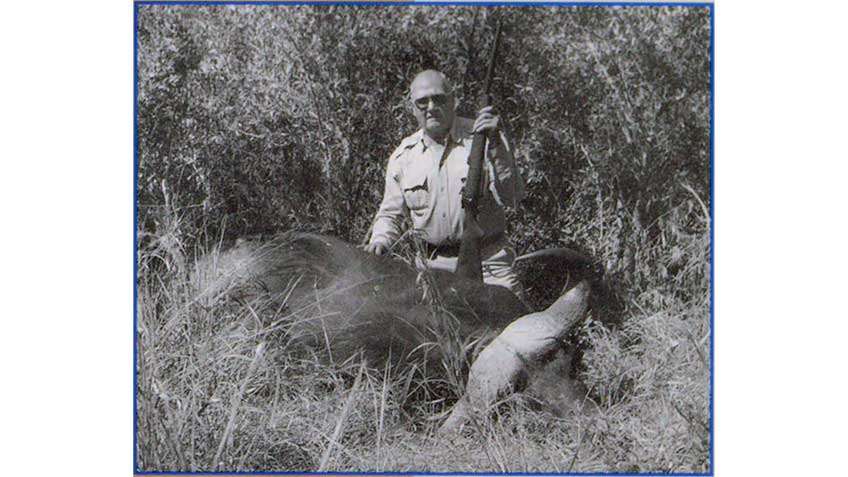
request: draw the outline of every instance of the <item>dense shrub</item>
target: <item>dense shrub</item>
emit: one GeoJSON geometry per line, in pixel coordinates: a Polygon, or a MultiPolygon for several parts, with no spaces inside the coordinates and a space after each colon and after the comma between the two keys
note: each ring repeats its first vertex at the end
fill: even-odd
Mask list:
{"type": "Polygon", "coordinates": [[[382,193],[383,170],[390,150],[415,128],[402,98],[416,71],[434,66],[453,78],[460,94],[460,110],[469,116],[480,85],[495,16],[504,23],[504,38],[494,91],[498,108],[515,143],[520,167],[528,183],[528,195],[512,221],[512,238],[521,250],[575,240],[593,249],[610,242],[619,246],[597,251],[610,260],[610,269],[626,269],[635,254],[626,245],[631,234],[646,233],[651,240],[659,239],[658,219],[672,208],[693,199],[686,186],[709,205],[709,15],[705,8],[525,8],[300,6],[296,7],[207,6],[139,6],[139,127],[141,228],[156,230],[156,208],[165,203],[167,190],[187,221],[180,232],[189,238],[202,229],[225,227],[229,237],[294,227],[318,229],[356,242],[365,236],[382,193]]]}

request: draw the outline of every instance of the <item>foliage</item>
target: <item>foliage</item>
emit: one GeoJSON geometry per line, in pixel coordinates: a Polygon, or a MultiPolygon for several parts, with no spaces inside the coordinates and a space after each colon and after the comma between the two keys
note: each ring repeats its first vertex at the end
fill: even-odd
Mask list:
{"type": "Polygon", "coordinates": [[[468,116],[481,82],[483,64],[495,15],[504,23],[504,39],[494,92],[528,183],[528,196],[520,209],[514,236],[522,249],[567,239],[599,244],[597,235],[576,236],[572,229],[607,209],[614,214],[604,225],[620,227],[618,241],[633,227],[657,235],[656,221],[662,213],[692,197],[681,186],[688,183],[702,199],[709,195],[709,99],[708,11],[696,8],[526,8],[496,9],[445,7],[211,7],[139,6],[139,126],[141,223],[144,230],[156,229],[154,208],[164,203],[163,183],[183,207],[193,207],[185,234],[226,223],[225,235],[233,237],[270,230],[311,227],[355,241],[364,237],[382,194],[383,169],[389,153],[414,127],[403,100],[410,79],[420,68],[437,67],[456,80],[461,110],[468,116]]]}
{"type": "MultiPolygon", "coordinates": [[[[143,470],[317,469],[325,454],[345,397],[354,392],[357,402],[328,467],[344,470],[708,471],[709,401],[710,21],[709,10],[702,7],[531,7],[196,6],[138,5],[139,315],[139,457],[143,470]],[[241,236],[293,229],[322,231],[355,243],[364,240],[380,201],[387,157],[400,140],[415,129],[404,98],[411,77],[422,68],[438,68],[455,81],[462,114],[471,117],[496,17],[503,22],[503,41],[493,93],[527,185],[525,200],[509,216],[509,237],[519,253],[561,245],[577,246],[599,259],[623,304],[624,324],[614,330],[598,325],[598,311],[580,336],[585,352],[580,372],[594,411],[554,417],[529,410],[519,397],[506,417],[477,429],[490,439],[461,438],[449,451],[410,410],[408,374],[367,370],[359,389],[351,391],[350,369],[327,368],[301,350],[280,349],[254,354],[261,337],[246,327],[256,312],[242,306],[206,307],[190,295],[191,259],[241,236]],[[229,424],[231,402],[244,403],[229,424]]],[[[520,269],[533,306],[541,306],[560,290],[552,285],[560,271],[525,265],[520,269]]],[[[436,409],[427,399],[414,403],[424,415],[436,409]]]]}

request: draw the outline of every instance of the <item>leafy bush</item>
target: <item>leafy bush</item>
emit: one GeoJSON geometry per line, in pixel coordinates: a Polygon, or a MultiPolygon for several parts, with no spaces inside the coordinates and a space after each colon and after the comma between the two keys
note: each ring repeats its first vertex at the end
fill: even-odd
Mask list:
{"type": "Polygon", "coordinates": [[[658,236],[656,220],[673,206],[692,198],[682,186],[688,184],[701,199],[709,196],[709,10],[698,8],[530,8],[295,6],[279,7],[213,7],[149,5],[139,7],[139,126],[141,223],[144,230],[155,230],[155,208],[164,203],[163,183],[182,207],[192,207],[184,232],[190,238],[200,229],[225,227],[229,237],[306,226],[358,241],[365,235],[382,194],[383,170],[390,150],[415,127],[402,99],[413,74],[434,66],[456,80],[461,111],[472,116],[495,16],[504,23],[504,37],[494,94],[518,153],[518,161],[528,183],[528,196],[514,220],[513,236],[521,249],[567,240],[598,244],[605,229],[613,226],[620,242],[632,230],[658,236]],[[587,223],[604,227],[582,234],[576,228],[587,223]],[[612,217],[597,217],[607,210],[612,217]]]}

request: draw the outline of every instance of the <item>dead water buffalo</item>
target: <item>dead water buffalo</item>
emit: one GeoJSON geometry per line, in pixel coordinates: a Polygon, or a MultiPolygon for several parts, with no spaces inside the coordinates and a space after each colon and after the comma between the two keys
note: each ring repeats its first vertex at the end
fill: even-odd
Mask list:
{"type": "Polygon", "coordinates": [[[526,385],[529,367],[543,363],[560,349],[563,338],[585,315],[590,288],[586,281],[581,281],[544,310],[534,313],[508,289],[490,285],[455,274],[434,270],[421,273],[400,260],[372,255],[336,238],[321,235],[300,233],[279,235],[269,240],[243,241],[227,251],[207,257],[198,264],[196,282],[200,299],[226,294],[244,299],[262,299],[279,302],[291,335],[296,339],[310,344],[326,358],[337,363],[360,355],[377,367],[390,358],[399,362],[419,353],[431,360],[440,358],[439,340],[452,336],[465,341],[493,338],[471,366],[466,394],[456,406],[442,429],[449,430],[461,425],[471,409],[488,407],[499,396],[526,385]]]}

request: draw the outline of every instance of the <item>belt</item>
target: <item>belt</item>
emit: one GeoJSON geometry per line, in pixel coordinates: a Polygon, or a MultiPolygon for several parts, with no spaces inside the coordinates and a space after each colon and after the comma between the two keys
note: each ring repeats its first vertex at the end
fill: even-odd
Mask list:
{"type": "MultiPolygon", "coordinates": [[[[450,257],[455,257],[459,255],[460,243],[452,242],[436,246],[424,241],[424,245],[427,256],[431,257],[436,255],[450,257]]],[[[481,249],[484,249],[499,242],[504,238],[504,234],[502,232],[491,236],[483,237],[480,244],[481,249]]]]}

